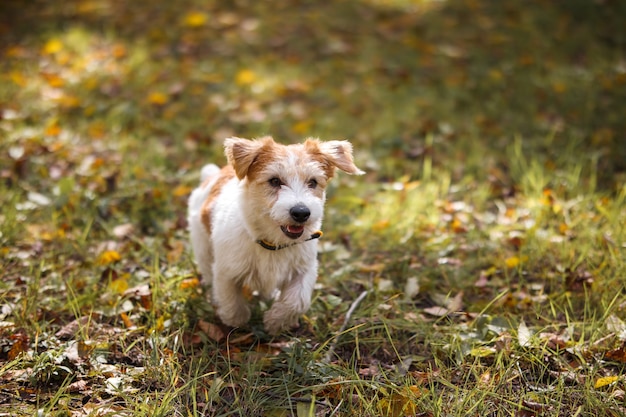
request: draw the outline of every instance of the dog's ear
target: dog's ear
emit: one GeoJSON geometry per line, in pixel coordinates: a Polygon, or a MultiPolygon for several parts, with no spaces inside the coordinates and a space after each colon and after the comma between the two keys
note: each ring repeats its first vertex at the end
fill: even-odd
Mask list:
{"type": "Polygon", "coordinates": [[[349,174],[356,175],[361,175],[365,172],[361,170],[353,163],[353,148],[351,143],[347,141],[331,141],[323,142],[309,139],[306,143],[315,143],[330,165],[335,167],[349,174]]]}
{"type": "Polygon", "coordinates": [[[274,142],[271,137],[265,137],[259,140],[251,140],[234,137],[225,139],[224,143],[225,153],[228,161],[233,167],[237,176],[240,180],[246,177],[251,166],[259,154],[262,148],[272,145],[274,142]]]}

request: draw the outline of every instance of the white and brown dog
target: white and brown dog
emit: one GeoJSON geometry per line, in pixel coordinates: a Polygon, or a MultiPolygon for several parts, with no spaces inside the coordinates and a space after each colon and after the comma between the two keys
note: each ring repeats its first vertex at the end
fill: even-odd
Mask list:
{"type": "Polygon", "coordinates": [[[317,238],[321,236],[320,230],[327,183],[333,176],[336,168],[351,174],[363,174],[353,163],[352,146],[348,141],[323,141],[308,138],[304,143],[285,146],[277,143],[269,136],[256,140],[230,138],[225,141],[225,151],[229,164],[221,169],[211,163],[202,169],[202,183],[190,196],[188,214],[191,242],[197,263],[204,279],[212,281],[213,301],[217,314],[225,324],[235,327],[245,324],[250,319],[250,310],[245,292],[250,291],[274,301],[270,309],[264,313],[264,327],[272,335],[297,324],[299,316],[308,310],[317,274],[317,238]]]}

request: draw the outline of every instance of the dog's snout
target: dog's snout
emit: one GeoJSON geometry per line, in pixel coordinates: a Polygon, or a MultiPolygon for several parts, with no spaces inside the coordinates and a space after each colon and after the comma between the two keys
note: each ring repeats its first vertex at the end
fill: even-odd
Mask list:
{"type": "Polygon", "coordinates": [[[301,223],[305,222],[309,218],[311,214],[310,209],[306,206],[302,204],[299,204],[291,208],[289,212],[293,220],[297,222],[301,223]]]}

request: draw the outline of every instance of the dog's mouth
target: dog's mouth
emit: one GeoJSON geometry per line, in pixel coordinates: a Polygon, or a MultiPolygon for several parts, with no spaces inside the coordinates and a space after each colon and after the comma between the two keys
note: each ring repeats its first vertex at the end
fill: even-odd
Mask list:
{"type": "Polygon", "coordinates": [[[304,226],[300,225],[288,225],[286,226],[281,226],[281,229],[286,236],[292,239],[296,239],[303,235],[304,230],[304,226]]]}

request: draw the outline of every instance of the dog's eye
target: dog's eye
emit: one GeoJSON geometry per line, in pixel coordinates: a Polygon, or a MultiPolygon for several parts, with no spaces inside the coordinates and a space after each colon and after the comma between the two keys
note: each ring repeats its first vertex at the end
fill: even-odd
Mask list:
{"type": "Polygon", "coordinates": [[[317,180],[313,179],[310,179],[308,183],[309,188],[315,189],[316,188],[318,184],[317,180]]]}
{"type": "Polygon", "coordinates": [[[281,187],[283,185],[282,181],[278,178],[276,177],[272,177],[268,182],[272,187],[277,188],[281,187]]]}

